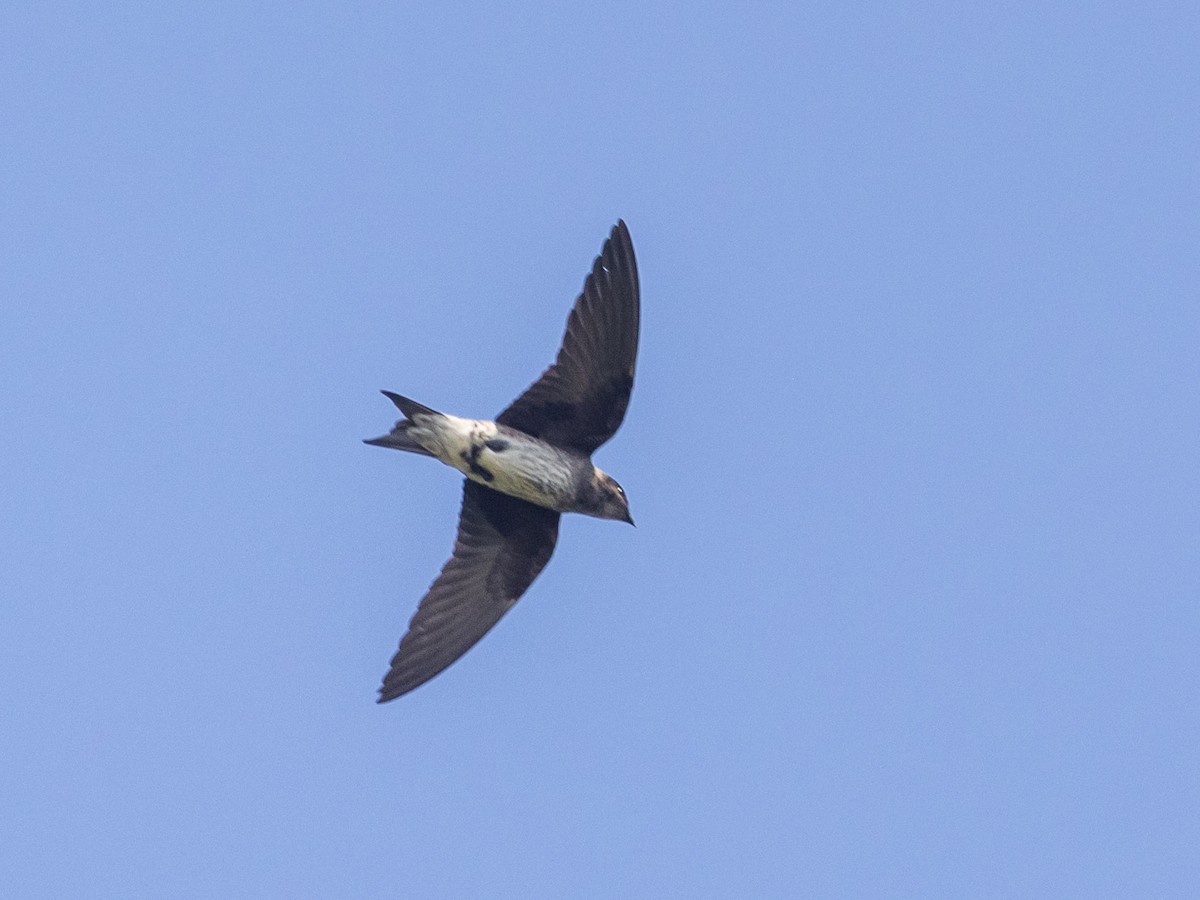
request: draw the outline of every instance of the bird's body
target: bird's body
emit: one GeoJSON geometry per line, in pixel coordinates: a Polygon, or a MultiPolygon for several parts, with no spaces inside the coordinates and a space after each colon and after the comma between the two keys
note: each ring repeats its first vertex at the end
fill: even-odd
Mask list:
{"type": "Polygon", "coordinates": [[[406,429],[407,434],[440,461],[457,469],[473,481],[491,489],[560,512],[574,511],[581,484],[591,478],[594,467],[587,458],[562,450],[514,429],[499,425],[493,421],[465,419],[445,414],[428,415],[416,414],[406,429]]]}
{"type": "Polygon", "coordinates": [[[462,418],[433,410],[399,394],[384,392],[405,416],[389,433],[366,443],[433,457],[466,475],[458,536],[453,554],[419,606],[381,687],[380,702],[388,701],[424,683],[459,658],[517,601],[548,561],[556,543],[560,513],[571,512],[633,523],[623,488],[591,462],[591,454],[617,430],[625,414],[633,382],[639,326],[640,302],[636,262],[626,226],[618,221],[573,308],[556,362],[494,421],[462,418]]]}

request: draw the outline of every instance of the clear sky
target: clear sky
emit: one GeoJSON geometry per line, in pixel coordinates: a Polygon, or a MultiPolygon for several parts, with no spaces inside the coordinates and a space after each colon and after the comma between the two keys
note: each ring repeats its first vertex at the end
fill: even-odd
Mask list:
{"type": "Polygon", "coordinates": [[[1200,848],[1200,13],[1195,3],[637,4],[31,4],[5,14],[0,42],[0,781],[0,884],[10,897],[218,898],[1198,896],[1200,848]],[[644,308],[638,379],[624,428],[596,459],[627,488],[639,527],[569,516],[553,562],[511,614],[458,664],[408,697],[377,707],[374,693],[411,613],[452,547],[461,480],[434,462],[362,445],[396,418],[380,387],[465,416],[494,416],[551,361],[583,276],[616,218],[628,221],[639,257],[644,308]]]}

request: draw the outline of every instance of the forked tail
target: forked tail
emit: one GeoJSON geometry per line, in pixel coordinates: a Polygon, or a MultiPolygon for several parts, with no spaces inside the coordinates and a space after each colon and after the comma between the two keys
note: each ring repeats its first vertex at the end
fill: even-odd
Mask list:
{"type": "Polygon", "coordinates": [[[433,455],[406,433],[415,416],[440,416],[440,413],[404,396],[385,390],[381,392],[392,401],[405,417],[397,422],[390,433],[373,439],[365,439],[364,443],[430,456],[433,455]]]}

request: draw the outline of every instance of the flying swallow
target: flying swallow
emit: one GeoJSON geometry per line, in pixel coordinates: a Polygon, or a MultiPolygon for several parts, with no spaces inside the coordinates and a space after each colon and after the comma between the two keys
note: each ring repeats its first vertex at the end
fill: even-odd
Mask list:
{"type": "Polygon", "coordinates": [[[454,552],[421,601],[380,688],[380,703],[399,697],[431,679],[462,656],[516,603],[549,561],[555,546],[561,513],[572,512],[634,524],[623,487],[591,462],[591,455],[616,432],[625,415],[633,383],[639,330],[640,300],[636,261],[627,226],[619,220],[603,247],[568,318],[565,334],[555,362],[494,421],[467,419],[441,413],[395,393],[383,391],[404,416],[388,434],[365,443],[433,457],[465,474],[462,506],[454,552]]]}

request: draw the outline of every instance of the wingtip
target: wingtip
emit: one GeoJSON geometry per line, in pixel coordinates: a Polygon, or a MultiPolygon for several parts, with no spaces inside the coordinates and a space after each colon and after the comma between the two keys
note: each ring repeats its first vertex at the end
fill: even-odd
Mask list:
{"type": "Polygon", "coordinates": [[[602,257],[610,257],[613,262],[618,264],[629,272],[629,276],[636,288],[637,274],[636,256],[633,247],[631,235],[624,219],[618,219],[611,232],[608,240],[602,252],[602,257]]]}
{"type": "Polygon", "coordinates": [[[376,704],[383,704],[396,699],[406,693],[408,690],[399,690],[393,686],[389,686],[386,679],[377,690],[378,696],[376,700],[376,704]]]}

